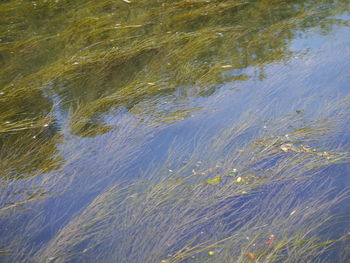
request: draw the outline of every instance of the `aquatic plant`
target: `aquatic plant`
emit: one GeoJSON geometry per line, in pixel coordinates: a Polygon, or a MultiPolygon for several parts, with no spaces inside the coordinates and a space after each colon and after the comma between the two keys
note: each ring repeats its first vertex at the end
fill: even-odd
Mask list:
{"type": "MultiPolygon", "coordinates": [[[[270,142],[262,149],[261,142],[269,139],[248,140],[244,150],[224,155],[223,151],[228,152],[227,145],[235,149],[234,141],[240,142],[241,135],[247,133],[247,129],[237,129],[230,127],[222,130],[213,138],[223,138],[209,142],[206,137],[198,139],[191,156],[187,159],[186,163],[182,163],[181,153],[187,154],[190,141],[170,149],[166,161],[149,167],[142,178],[149,178],[149,181],[118,182],[99,195],[50,242],[37,256],[37,260],[68,261],[97,258],[101,258],[105,261],[121,261],[126,260],[152,262],[186,262],[192,260],[203,262],[217,262],[248,262],[247,252],[253,253],[259,262],[293,262],[297,260],[308,262],[328,262],[328,257],[335,257],[331,251],[339,244],[347,244],[349,237],[347,232],[336,234],[327,230],[348,223],[348,213],[333,214],[336,208],[349,201],[349,187],[345,186],[341,189],[335,186],[334,176],[330,172],[338,163],[349,162],[349,153],[344,153],[330,159],[325,156],[320,157],[314,152],[284,152],[275,140],[275,147],[270,147],[270,142]],[[207,179],[219,176],[223,179],[214,185],[205,183],[207,179]],[[262,246],[272,233],[277,237],[268,247],[262,246]],[[236,177],[229,175],[234,166],[238,168],[236,177]],[[211,165],[210,160],[219,161],[220,165],[211,165]],[[238,175],[243,179],[242,183],[235,181],[238,175]],[[169,172],[166,167],[179,167],[169,172]],[[213,250],[214,255],[207,254],[213,250]],[[200,157],[203,162],[197,163],[200,157]]],[[[296,143],[307,142],[322,145],[322,141],[327,138],[328,132],[343,124],[341,118],[325,125],[324,121],[309,123],[310,126],[292,131],[288,130],[291,123],[300,124],[295,117],[288,117],[269,124],[277,130],[290,134],[290,138],[282,139],[296,143]]],[[[243,121],[249,130],[256,122],[253,118],[247,124],[246,117],[242,116],[241,122],[234,124],[244,128],[243,121]]],[[[260,138],[262,134],[252,136],[260,138]]]]}
{"type": "Polygon", "coordinates": [[[0,262],[71,262],[75,261],[140,262],[250,262],[253,257],[256,262],[329,262],[330,258],[340,261],[349,258],[347,247],[349,243],[349,185],[342,174],[349,164],[348,129],[349,97],[328,99],[310,118],[308,111],[300,108],[319,101],[320,97],[335,93],[341,97],[340,87],[347,75],[340,69],[330,83],[321,78],[322,89],[317,86],[318,76],[325,73],[311,66],[313,61],[304,61],[297,78],[289,77],[279,71],[269,78],[268,66],[276,65],[282,68],[295,57],[308,55],[293,53],[292,42],[297,36],[315,33],[327,35],[334,29],[348,26],[349,1],[207,1],[197,0],[157,1],[142,0],[136,1],[109,0],[97,1],[27,1],[15,0],[0,2],[0,231],[0,262]],[[241,110],[236,100],[237,112],[230,111],[220,123],[216,108],[231,91],[239,97],[239,90],[260,82],[267,86],[259,90],[252,90],[249,101],[254,103],[241,110]],[[284,113],[276,96],[283,90],[294,91],[293,85],[302,83],[310,94],[303,94],[304,102],[298,101],[284,113]],[[312,74],[312,81],[305,81],[312,74]]]}

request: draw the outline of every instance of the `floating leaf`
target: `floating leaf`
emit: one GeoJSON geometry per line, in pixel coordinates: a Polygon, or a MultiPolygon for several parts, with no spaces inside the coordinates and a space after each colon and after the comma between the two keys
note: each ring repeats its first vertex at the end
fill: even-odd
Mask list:
{"type": "Polygon", "coordinates": [[[247,255],[247,257],[251,260],[255,260],[255,256],[252,252],[248,252],[247,255]]]}
{"type": "Polygon", "coordinates": [[[233,169],[232,172],[229,173],[228,176],[233,176],[231,177],[237,176],[238,172],[237,169],[233,169]]]}
{"type": "Polygon", "coordinates": [[[215,178],[207,180],[208,181],[205,181],[207,184],[216,185],[220,183],[222,179],[221,177],[215,177],[215,178]]]}
{"type": "Polygon", "coordinates": [[[269,240],[265,242],[262,246],[267,246],[265,247],[270,246],[271,246],[271,245],[274,241],[275,240],[275,236],[272,234],[270,234],[268,239],[269,240]]]}

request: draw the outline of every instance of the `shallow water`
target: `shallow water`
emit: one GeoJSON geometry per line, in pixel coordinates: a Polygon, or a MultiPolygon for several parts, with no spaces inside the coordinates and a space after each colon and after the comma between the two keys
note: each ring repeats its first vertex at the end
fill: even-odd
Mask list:
{"type": "Polygon", "coordinates": [[[348,1],[190,1],[77,1],[63,1],[3,1],[0,5],[0,213],[0,262],[254,262],[346,262],[350,260],[350,151],[350,87],[350,22],[348,1]],[[272,233],[274,237],[272,244],[264,245],[272,233]],[[256,259],[250,260],[246,253],[252,253],[256,259]]]}

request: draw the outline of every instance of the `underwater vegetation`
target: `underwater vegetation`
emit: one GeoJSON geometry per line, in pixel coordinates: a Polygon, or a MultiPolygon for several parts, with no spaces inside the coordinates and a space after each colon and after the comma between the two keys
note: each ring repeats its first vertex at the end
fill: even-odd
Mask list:
{"type": "MultiPolygon", "coordinates": [[[[291,54],[289,47],[291,40],[296,36],[309,28],[316,27],[323,33],[329,32],[334,25],[349,24],[345,19],[331,17],[347,10],[350,4],[346,1],[324,1],[317,3],[310,1],[294,1],[290,3],[283,1],[173,1],[137,1],[130,3],[115,1],[75,1],[71,3],[67,1],[8,1],[1,3],[0,57],[1,61],[0,74],[2,118],[1,124],[11,120],[18,124],[17,130],[30,123],[48,115],[54,105],[53,96],[62,104],[62,112],[73,108],[74,113],[70,128],[74,134],[85,136],[97,135],[108,131],[103,122],[102,114],[114,108],[123,107],[132,108],[143,100],[176,93],[179,99],[191,96],[208,96],[225,82],[246,80],[250,78],[264,78],[264,65],[275,62],[288,60],[291,54]],[[257,67],[254,75],[240,72],[247,67],[257,67]],[[94,129],[94,133],[85,134],[89,128],[94,129]],[[228,71],[238,72],[234,74],[223,74],[228,71]]],[[[9,129],[1,126],[1,130],[9,129]]]]}
{"type": "Polygon", "coordinates": [[[349,42],[348,38],[350,2],[346,0],[296,1],[272,0],[106,0],[96,1],[40,0],[36,1],[10,0],[0,4],[0,262],[297,262],[347,262],[350,258],[350,145],[349,42]]]}
{"type": "Polygon", "coordinates": [[[218,140],[198,139],[190,156],[186,149],[192,142],[185,142],[169,149],[167,159],[161,163],[156,163],[144,171],[146,180],[120,181],[108,186],[106,190],[95,198],[36,255],[36,260],[41,261],[49,260],[56,262],[92,261],[97,258],[107,262],[214,262],[247,262],[251,260],[259,262],[343,262],[349,257],[347,248],[350,236],[347,231],[349,224],[349,184],[337,187],[334,171],[349,163],[350,157],[349,152],[339,152],[344,147],[339,143],[338,153],[332,152],[320,153],[319,149],[326,149],[328,134],[337,130],[343,125],[343,117],[349,114],[343,112],[338,119],[333,119],[332,124],[317,121],[304,128],[297,128],[301,121],[294,117],[279,119],[269,124],[276,129],[275,137],[264,137],[268,132],[261,129],[254,137],[262,138],[245,144],[244,150],[239,150],[230,144],[240,141],[240,137],[257,122],[253,118],[248,124],[245,116],[230,129],[220,129],[214,137],[218,140]],[[315,151],[284,152],[280,147],[286,143],[303,145],[310,144],[315,145],[315,151]],[[338,232],[328,231],[335,228],[344,229],[338,232]],[[187,157],[185,163],[181,160],[184,153],[187,157]],[[344,254],[334,252],[336,247],[344,254]],[[171,171],[166,167],[178,167],[171,171]],[[295,125],[295,129],[290,129],[290,124],[295,125]],[[340,212],[334,213],[341,207],[340,212]],[[285,137],[287,131],[289,136],[285,137]]]}

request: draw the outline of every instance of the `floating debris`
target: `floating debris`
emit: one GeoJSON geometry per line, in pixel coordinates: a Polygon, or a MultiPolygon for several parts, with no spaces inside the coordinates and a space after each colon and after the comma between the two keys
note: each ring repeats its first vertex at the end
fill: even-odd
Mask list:
{"type": "Polygon", "coordinates": [[[210,256],[214,256],[215,255],[214,251],[209,251],[208,254],[210,256]]]}
{"type": "Polygon", "coordinates": [[[228,176],[235,177],[236,175],[236,173],[232,172],[228,174],[228,176]]]}
{"type": "Polygon", "coordinates": [[[331,158],[327,152],[322,152],[324,153],[318,153],[319,156],[322,156],[327,158],[328,160],[331,159],[331,158]]]}
{"type": "Polygon", "coordinates": [[[130,4],[131,2],[132,1],[126,0],[121,0],[124,2],[130,4]]]}
{"type": "Polygon", "coordinates": [[[296,212],[296,210],[293,210],[290,214],[290,216],[294,215],[296,212]]]}
{"type": "Polygon", "coordinates": [[[222,66],[220,67],[222,68],[232,68],[232,65],[224,65],[222,66]]]}
{"type": "Polygon", "coordinates": [[[237,173],[232,172],[227,175],[231,177],[236,177],[237,175],[237,173]]]}
{"type": "Polygon", "coordinates": [[[311,153],[312,152],[316,152],[316,150],[314,149],[310,149],[312,148],[307,145],[302,145],[301,151],[303,152],[307,152],[311,153]]]}
{"type": "Polygon", "coordinates": [[[240,183],[241,182],[243,182],[243,179],[240,177],[239,177],[235,180],[240,183]]]}
{"type": "Polygon", "coordinates": [[[237,176],[238,172],[238,170],[237,169],[233,169],[232,172],[231,172],[227,175],[233,177],[237,176]]]}
{"type": "Polygon", "coordinates": [[[210,179],[205,181],[207,184],[216,185],[220,183],[222,179],[221,177],[216,177],[212,179],[210,179]]]}
{"type": "Polygon", "coordinates": [[[295,146],[294,148],[293,144],[289,143],[285,144],[282,144],[280,147],[281,150],[285,152],[287,152],[291,150],[295,150],[295,146]]]}
{"type": "Polygon", "coordinates": [[[247,255],[247,257],[251,260],[255,260],[255,256],[252,252],[248,252],[247,255]]]}
{"type": "Polygon", "coordinates": [[[272,233],[269,237],[268,241],[267,241],[262,245],[265,246],[269,246],[274,242],[275,238],[275,237],[272,233]]]}
{"type": "Polygon", "coordinates": [[[320,152],[315,149],[311,148],[310,146],[301,144],[300,146],[295,145],[291,143],[287,143],[280,145],[279,149],[280,148],[283,152],[287,152],[291,151],[299,153],[311,153],[315,154],[319,156],[326,157],[327,159],[331,159],[329,153],[325,152],[320,152]]]}

